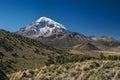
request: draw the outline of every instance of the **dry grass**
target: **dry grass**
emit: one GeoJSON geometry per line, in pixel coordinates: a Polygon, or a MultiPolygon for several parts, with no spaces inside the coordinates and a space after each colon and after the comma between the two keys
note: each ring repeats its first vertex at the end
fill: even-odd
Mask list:
{"type": "Polygon", "coordinates": [[[120,55],[120,49],[118,48],[112,48],[109,50],[83,50],[71,49],[68,51],[72,54],[84,54],[92,56],[99,56],[99,54],[103,53],[105,56],[110,55],[120,55]]]}
{"type": "Polygon", "coordinates": [[[118,61],[113,61],[105,60],[107,61],[102,60],[102,61],[95,60],[91,60],[89,61],[79,62],[73,63],[69,63],[61,65],[53,65],[42,67],[36,70],[37,69],[33,70],[27,70],[20,72],[22,71],[15,73],[14,73],[9,76],[10,78],[10,80],[30,80],[28,79],[33,80],[47,80],[45,79],[50,80],[109,80],[107,79],[112,80],[120,80],[120,76],[119,78],[120,72],[120,62],[118,61]]]}
{"type": "Polygon", "coordinates": [[[71,54],[83,54],[85,53],[80,50],[72,49],[69,51],[71,54]]]}
{"type": "Polygon", "coordinates": [[[105,55],[120,55],[120,50],[119,52],[117,51],[96,51],[94,52],[103,53],[105,55]]]}

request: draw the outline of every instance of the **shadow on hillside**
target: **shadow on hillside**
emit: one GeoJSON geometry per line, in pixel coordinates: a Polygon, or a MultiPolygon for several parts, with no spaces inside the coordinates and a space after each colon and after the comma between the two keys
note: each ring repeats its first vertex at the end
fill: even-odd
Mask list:
{"type": "Polygon", "coordinates": [[[0,80],[9,80],[7,76],[3,73],[4,72],[0,70],[0,80]]]}

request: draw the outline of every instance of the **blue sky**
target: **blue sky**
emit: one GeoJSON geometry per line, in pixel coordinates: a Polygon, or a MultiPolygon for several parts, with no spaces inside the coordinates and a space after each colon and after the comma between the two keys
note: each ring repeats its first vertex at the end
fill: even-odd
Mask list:
{"type": "Polygon", "coordinates": [[[88,36],[93,35],[97,36],[106,35],[111,36],[120,40],[120,0],[0,0],[0,29],[4,29],[13,32],[18,30],[18,29],[27,25],[39,18],[39,17],[44,16],[48,17],[62,24],[71,31],[76,32],[78,32],[88,36]]]}

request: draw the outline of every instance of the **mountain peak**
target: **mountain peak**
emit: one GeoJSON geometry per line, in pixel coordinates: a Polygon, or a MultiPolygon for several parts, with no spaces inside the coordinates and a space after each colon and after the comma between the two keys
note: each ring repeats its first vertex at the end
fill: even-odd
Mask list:
{"type": "Polygon", "coordinates": [[[33,23],[21,29],[16,33],[21,34],[25,36],[26,36],[30,37],[28,36],[37,37],[48,37],[52,35],[58,35],[59,34],[68,32],[68,30],[61,24],[49,18],[45,17],[41,17],[38,19],[33,23]]]}
{"type": "Polygon", "coordinates": [[[41,17],[34,22],[37,23],[43,23],[47,25],[51,25],[50,26],[46,26],[48,27],[52,26],[50,27],[62,28],[66,30],[67,30],[63,25],[47,17],[43,17],[45,16],[41,17]]]}

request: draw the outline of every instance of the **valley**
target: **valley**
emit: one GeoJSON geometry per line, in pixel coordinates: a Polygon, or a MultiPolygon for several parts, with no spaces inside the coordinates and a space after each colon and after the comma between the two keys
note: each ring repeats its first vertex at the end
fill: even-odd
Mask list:
{"type": "Polygon", "coordinates": [[[111,50],[113,49],[109,50],[80,50],[72,49],[68,51],[69,53],[74,54],[87,54],[92,55],[93,53],[93,55],[102,53],[107,56],[108,55],[120,55],[120,50],[119,52],[120,48],[119,50],[117,49],[115,49],[111,50]]]}

